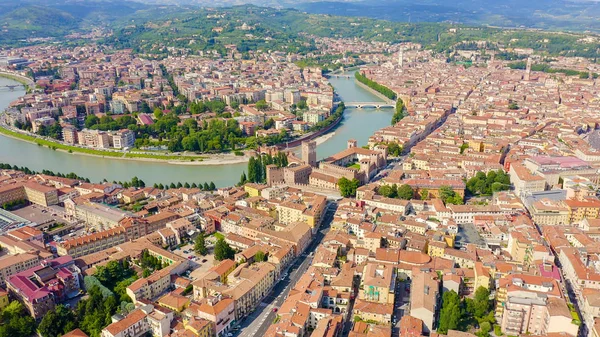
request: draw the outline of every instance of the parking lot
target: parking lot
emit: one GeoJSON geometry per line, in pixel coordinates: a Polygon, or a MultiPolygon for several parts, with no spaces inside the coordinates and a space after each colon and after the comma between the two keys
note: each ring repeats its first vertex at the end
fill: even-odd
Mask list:
{"type": "Polygon", "coordinates": [[[187,259],[191,261],[192,271],[189,276],[192,279],[198,279],[202,275],[207,272],[210,268],[214,266],[214,256],[212,253],[212,245],[208,245],[208,242],[206,242],[210,253],[205,256],[198,255],[194,250],[194,244],[190,243],[180,248],[173,251],[173,253],[187,259]]]}

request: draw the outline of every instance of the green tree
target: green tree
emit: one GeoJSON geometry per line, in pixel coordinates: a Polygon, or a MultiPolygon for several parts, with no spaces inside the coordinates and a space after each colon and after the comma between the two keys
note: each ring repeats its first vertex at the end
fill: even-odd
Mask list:
{"type": "Polygon", "coordinates": [[[215,186],[214,182],[211,181],[209,187],[211,191],[217,190],[216,189],[216,184],[215,186]]]}
{"type": "Polygon", "coordinates": [[[267,257],[265,253],[264,252],[259,250],[255,255],[254,257],[254,261],[257,262],[262,262],[267,261],[267,257]]]}
{"type": "Polygon", "coordinates": [[[91,115],[87,115],[85,119],[84,124],[86,128],[91,128],[95,125],[99,123],[100,120],[99,119],[96,115],[90,114],[91,115]]]}
{"type": "Polygon", "coordinates": [[[491,303],[489,298],[490,296],[490,291],[484,287],[480,286],[475,292],[474,303],[474,311],[473,315],[477,318],[481,318],[488,314],[491,310],[491,303]]]}
{"type": "Polygon", "coordinates": [[[59,337],[68,332],[76,328],[76,322],[74,313],[68,308],[61,304],[56,307],[54,311],[49,311],[43,318],[38,327],[39,333],[44,337],[59,337]]]}
{"type": "Polygon", "coordinates": [[[391,193],[390,198],[396,198],[398,195],[398,188],[397,184],[392,184],[391,189],[391,193]]]}
{"type": "Polygon", "coordinates": [[[239,185],[241,186],[245,184],[247,181],[248,180],[245,172],[243,172],[240,178],[240,180],[238,184],[239,185]]]}
{"type": "Polygon", "coordinates": [[[451,204],[462,204],[464,203],[463,199],[459,194],[454,191],[452,187],[446,185],[440,187],[440,198],[444,203],[451,204]]]}
{"type": "Polygon", "coordinates": [[[394,125],[404,118],[404,103],[402,99],[398,98],[396,102],[395,112],[392,118],[391,125],[394,125]]]}
{"type": "Polygon", "coordinates": [[[398,197],[399,198],[405,200],[409,200],[413,199],[414,195],[414,191],[411,186],[410,186],[406,184],[402,184],[398,189],[398,193],[397,191],[398,197]]]}
{"type": "Polygon", "coordinates": [[[265,110],[269,109],[269,105],[264,99],[262,100],[257,101],[255,106],[257,110],[261,111],[265,111],[265,110]]]}
{"type": "Polygon", "coordinates": [[[421,200],[428,200],[429,198],[429,190],[425,188],[421,190],[420,189],[421,200]]]}
{"type": "Polygon", "coordinates": [[[356,192],[358,187],[359,187],[360,183],[357,178],[350,180],[344,177],[343,177],[338,180],[338,185],[340,192],[343,197],[352,197],[356,196],[356,192]]]}
{"type": "Polygon", "coordinates": [[[460,154],[463,154],[465,150],[469,147],[469,144],[467,143],[463,143],[460,147],[460,154]]]}
{"type": "Polygon", "coordinates": [[[306,100],[302,99],[301,99],[299,103],[298,101],[297,108],[301,110],[305,110],[309,108],[308,107],[306,100]]]}
{"type": "Polygon", "coordinates": [[[461,314],[460,303],[460,299],[457,293],[453,290],[444,292],[442,299],[442,306],[440,312],[438,332],[442,334],[447,334],[448,330],[454,330],[458,328],[460,322],[461,314]]]}
{"type": "Polygon", "coordinates": [[[214,252],[215,260],[220,261],[227,259],[234,259],[235,255],[235,250],[228,245],[225,241],[224,238],[219,238],[216,243],[215,245],[214,252]]]}
{"type": "Polygon", "coordinates": [[[205,238],[203,233],[201,233],[196,237],[194,247],[195,252],[203,256],[205,256],[208,252],[208,250],[206,246],[205,238]]]}
{"type": "Polygon", "coordinates": [[[268,130],[269,129],[273,128],[275,124],[275,122],[273,118],[269,118],[266,122],[265,120],[264,127],[264,129],[268,130]]]}
{"type": "Polygon", "coordinates": [[[390,185],[381,185],[377,190],[378,194],[385,197],[391,197],[392,193],[392,189],[390,185]]]}
{"type": "Polygon", "coordinates": [[[401,155],[403,151],[403,147],[397,144],[392,142],[387,144],[388,149],[388,153],[392,156],[399,156],[401,155]]]}
{"type": "Polygon", "coordinates": [[[2,323],[0,326],[0,337],[29,337],[34,333],[36,324],[34,320],[25,309],[21,303],[17,301],[13,301],[1,312],[2,323]]]}

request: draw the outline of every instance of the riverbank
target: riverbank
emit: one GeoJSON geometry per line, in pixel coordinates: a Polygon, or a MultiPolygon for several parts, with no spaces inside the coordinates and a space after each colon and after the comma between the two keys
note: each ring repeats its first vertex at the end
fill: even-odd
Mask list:
{"type": "Polygon", "coordinates": [[[376,90],[371,88],[365,84],[359,81],[355,78],[354,80],[357,85],[375,95],[379,98],[386,102],[390,104],[395,104],[396,102],[387,98],[387,97],[376,90]]]}
{"type": "Polygon", "coordinates": [[[11,79],[24,85],[26,90],[33,88],[35,84],[32,79],[29,78],[21,75],[8,72],[0,70],[0,77],[11,79]]]}
{"type": "Polygon", "coordinates": [[[14,139],[47,147],[52,150],[64,152],[76,155],[82,155],[102,158],[106,158],[135,161],[156,162],[167,163],[177,165],[222,165],[243,163],[248,161],[250,157],[242,156],[237,156],[233,154],[221,154],[204,156],[168,155],[150,154],[144,153],[107,151],[83,148],[58,143],[16,132],[0,126],[0,134],[14,139]]]}

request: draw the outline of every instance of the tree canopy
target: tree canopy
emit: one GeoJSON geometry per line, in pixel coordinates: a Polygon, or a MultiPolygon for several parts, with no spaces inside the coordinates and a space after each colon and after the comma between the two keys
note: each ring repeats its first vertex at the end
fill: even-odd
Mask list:
{"type": "Polygon", "coordinates": [[[195,240],[194,249],[195,252],[203,256],[205,256],[208,252],[208,250],[206,246],[206,241],[203,233],[200,233],[196,238],[195,240]]]}
{"type": "Polygon", "coordinates": [[[487,174],[483,172],[477,172],[475,176],[468,180],[466,184],[466,189],[469,194],[474,195],[490,195],[495,192],[502,191],[510,189],[511,184],[510,177],[507,173],[502,170],[498,170],[496,171],[489,171],[487,174]]]}
{"type": "Polygon", "coordinates": [[[35,321],[29,314],[21,303],[17,301],[12,301],[1,313],[0,315],[2,322],[0,326],[0,337],[29,337],[35,332],[35,321]]]}
{"type": "Polygon", "coordinates": [[[235,255],[235,250],[228,245],[223,238],[219,238],[216,243],[215,245],[214,252],[215,260],[220,261],[227,259],[234,259],[235,255]]]}
{"type": "Polygon", "coordinates": [[[444,203],[449,204],[454,204],[459,205],[464,204],[464,201],[462,197],[455,191],[454,191],[452,187],[448,186],[441,186],[439,192],[440,194],[440,198],[444,203]]]}
{"type": "Polygon", "coordinates": [[[340,192],[343,197],[355,197],[356,195],[357,188],[358,188],[360,184],[359,180],[355,178],[351,180],[348,179],[344,177],[343,177],[338,180],[338,185],[340,192]]]}

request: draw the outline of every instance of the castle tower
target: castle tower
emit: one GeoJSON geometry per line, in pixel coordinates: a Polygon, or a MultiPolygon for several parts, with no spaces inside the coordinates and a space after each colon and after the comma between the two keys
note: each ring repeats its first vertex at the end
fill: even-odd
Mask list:
{"type": "Polygon", "coordinates": [[[529,81],[530,80],[531,68],[532,63],[531,58],[528,58],[526,66],[525,78],[523,78],[527,81],[529,81]]]}
{"type": "Polygon", "coordinates": [[[316,142],[314,141],[306,141],[302,143],[302,160],[304,163],[309,165],[313,167],[316,167],[317,162],[316,157],[316,142]]]}
{"type": "Polygon", "coordinates": [[[347,148],[356,148],[358,143],[357,144],[357,140],[353,139],[351,139],[347,141],[347,148]]]}

